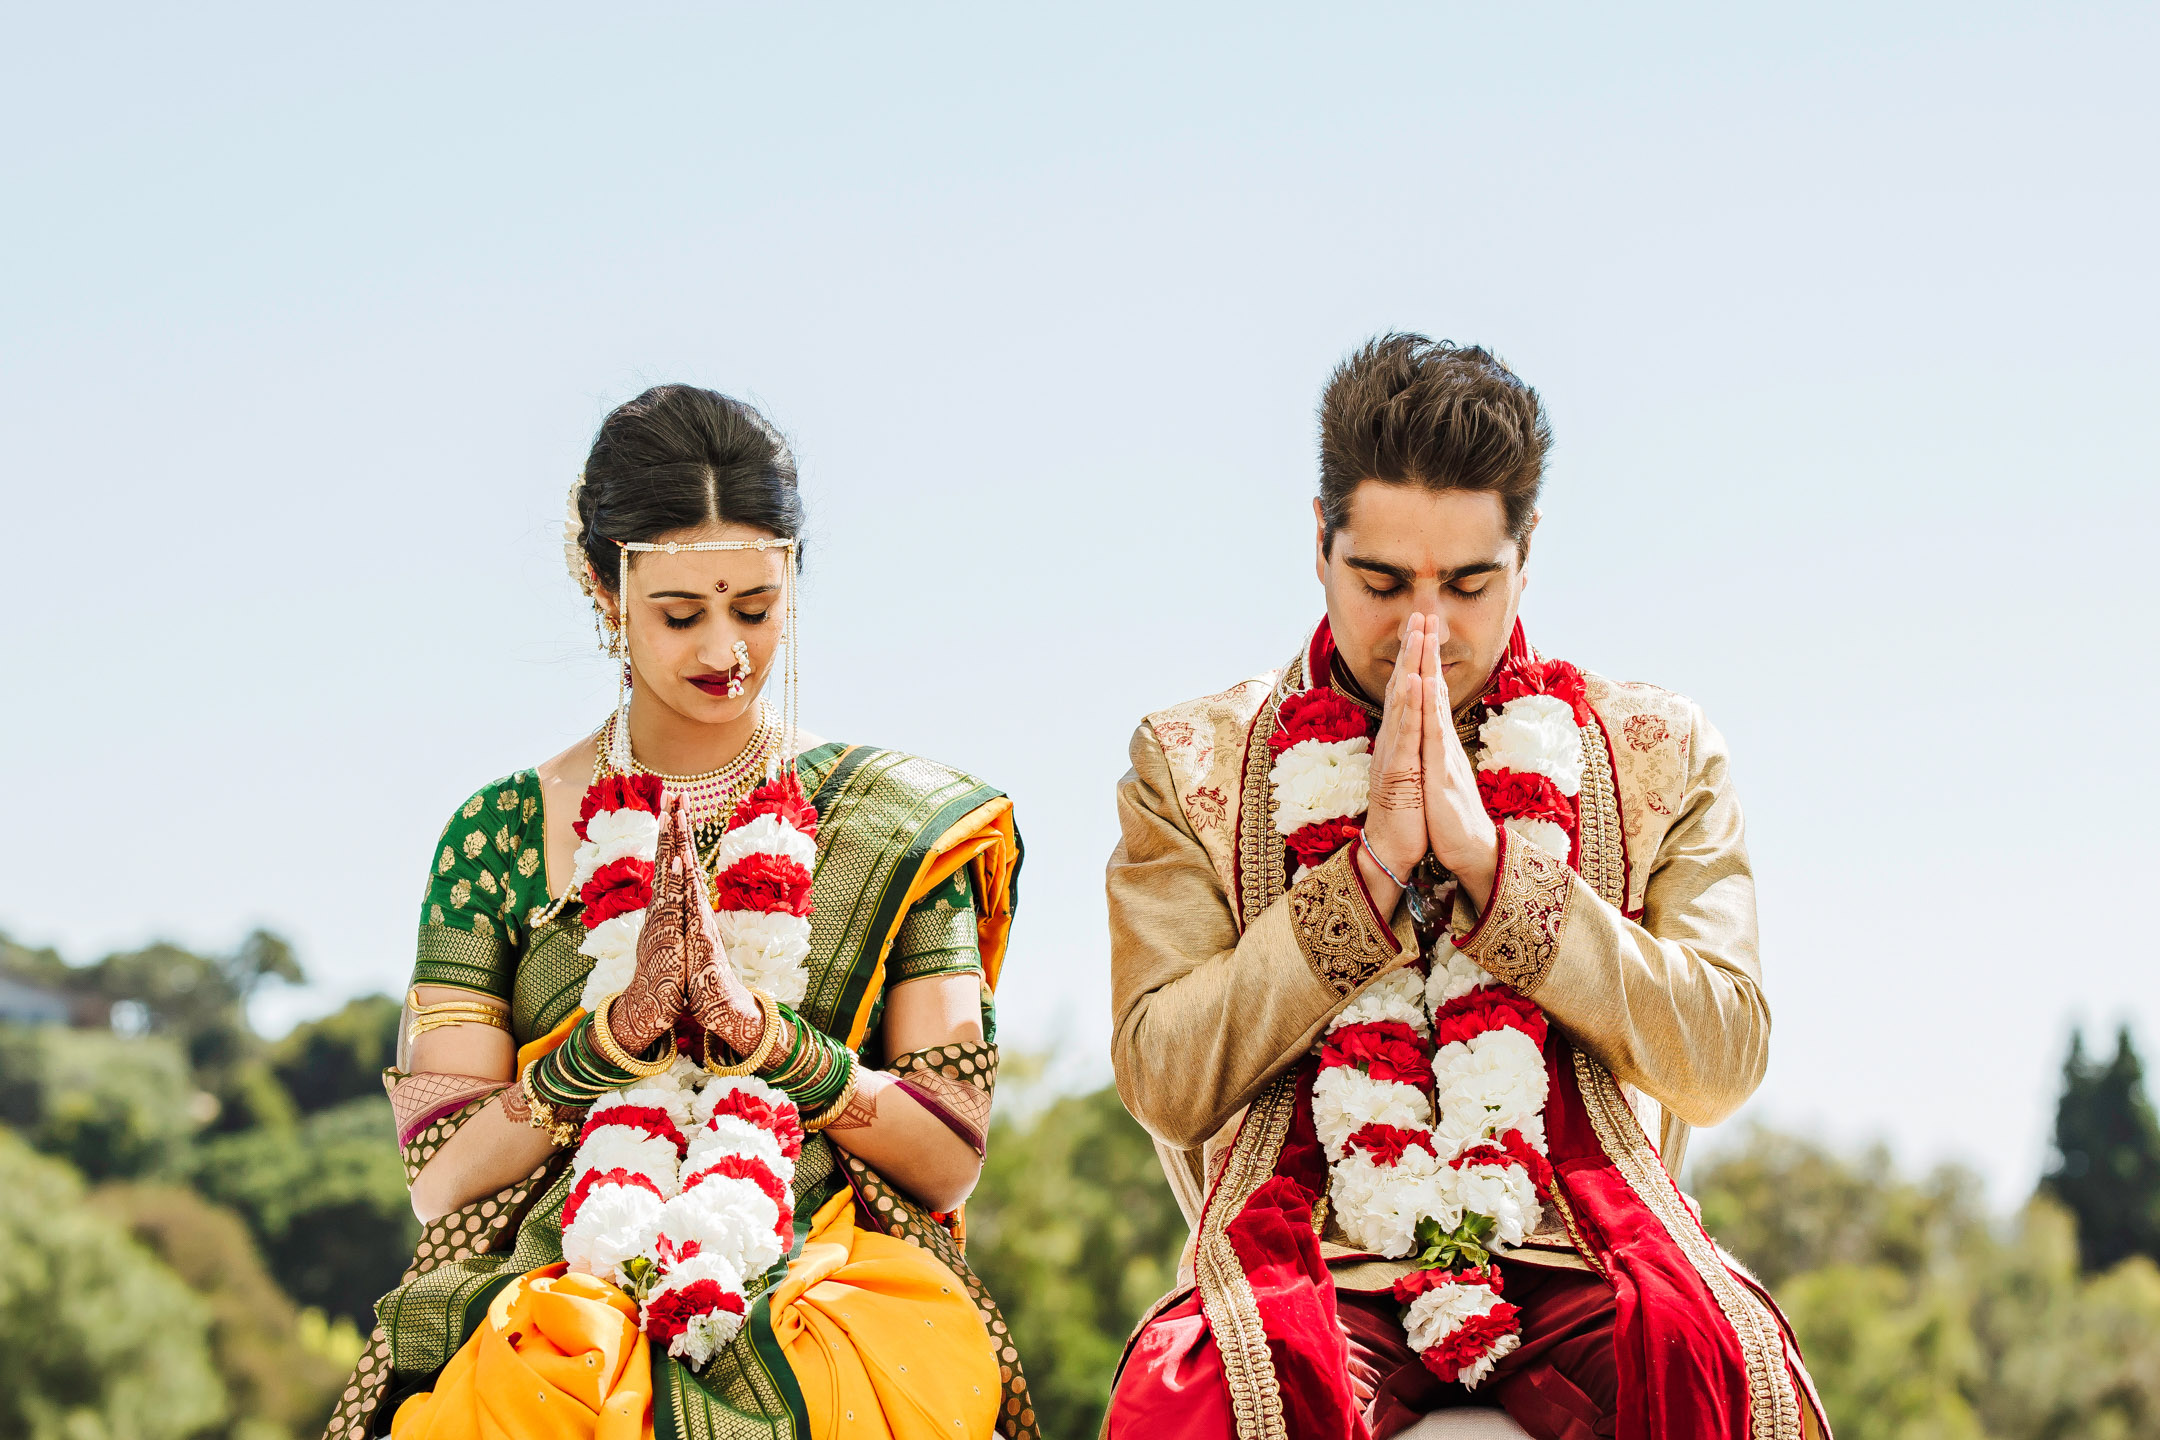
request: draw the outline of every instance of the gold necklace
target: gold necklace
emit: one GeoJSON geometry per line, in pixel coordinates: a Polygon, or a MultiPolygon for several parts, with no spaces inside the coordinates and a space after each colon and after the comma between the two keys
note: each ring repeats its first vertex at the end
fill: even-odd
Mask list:
{"type": "MultiPolygon", "coordinates": [[[[682,795],[701,852],[713,850],[739,802],[764,779],[777,745],[778,729],[769,710],[761,705],[758,727],[741,752],[720,766],[697,775],[675,777],[640,763],[626,744],[621,751],[630,755],[630,773],[656,778],[671,792],[682,795]]],[[[611,717],[610,728],[627,723],[620,709],[611,717]]],[[[611,745],[602,744],[601,755],[613,753],[611,745]]],[[[711,857],[703,855],[709,869],[711,857]]]]}

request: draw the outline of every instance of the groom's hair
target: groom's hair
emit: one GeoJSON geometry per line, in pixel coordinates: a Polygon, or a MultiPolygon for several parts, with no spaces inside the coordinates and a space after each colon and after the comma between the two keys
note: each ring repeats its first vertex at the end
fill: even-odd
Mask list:
{"type": "Polygon", "coordinates": [[[1389,333],[1371,340],[1337,367],[1323,395],[1320,410],[1320,499],[1326,546],[1348,521],[1352,493],[1366,479],[1394,485],[1416,484],[1435,491],[1454,489],[1494,492],[1501,498],[1510,535],[1524,545],[1534,519],[1551,432],[1539,396],[1487,350],[1407,333],[1389,333]]]}

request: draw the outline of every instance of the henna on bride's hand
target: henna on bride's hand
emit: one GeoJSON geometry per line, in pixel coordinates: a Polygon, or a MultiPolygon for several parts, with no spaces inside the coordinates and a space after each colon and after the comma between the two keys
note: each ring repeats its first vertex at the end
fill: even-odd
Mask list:
{"type": "Polygon", "coordinates": [[[532,1116],[531,1104],[520,1083],[514,1082],[497,1094],[499,1105],[506,1118],[519,1125],[529,1124],[532,1116]]]}

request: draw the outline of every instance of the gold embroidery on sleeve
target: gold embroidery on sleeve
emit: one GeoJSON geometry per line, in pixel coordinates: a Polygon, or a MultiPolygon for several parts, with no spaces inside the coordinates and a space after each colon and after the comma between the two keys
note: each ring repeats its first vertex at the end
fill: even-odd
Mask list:
{"type": "Polygon", "coordinates": [[[1462,951],[1486,971],[1526,996],[1533,995],[1548,975],[1557,956],[1576,877],[1563,861],[1535,844],[1511,836],[1484,923],[1462,951]]]}
{"type": "Polygon", "coordinates": [[[1379,924],[1352,868],[1352,847],[1346,847],[1317,866],[1287,892],[1291,921],[1301,949],[1316,976],[1339,995],[1349,995],[1396,959],[1401,950],[1393,933],[1379,924]]]}

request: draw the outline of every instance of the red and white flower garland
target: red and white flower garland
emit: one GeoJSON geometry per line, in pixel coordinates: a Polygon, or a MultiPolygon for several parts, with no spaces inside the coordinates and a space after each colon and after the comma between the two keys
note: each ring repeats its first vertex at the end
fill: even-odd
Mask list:
{"type": "MultiPolygon", "coordinates": [[[[572,1164],[572,1185],[562,1210],[563,1254],[570,1268],[616,1283],[640,1301],[640,1328],[671,1355],[699,1367],[735,1334],[747,1309],[747,1284],[787,1254],[792,1240],[792,1181],[804,1134],[797,1106],[783,1093],[752,1077],[716,1078],[685,1057],[670,1070],[601,1096],[590,1109],[572,1164]]],[[[806,993],[811,880],[818,817],[791,772],[753,790],[734,810],[720,844],[712,898],[727,957],[748,984],[792,1005],[806,993]]],[[[588,934],[579,949],[595,961],[579,1002],[587,1010],[626,987],[635,972],[637,942],[651,901],[662,784],[650,775],[604,776],[589,789],[581,807],[573,877],[588,934]]]]}
{"type": "MultiPolygon", "coordinates": [[[[1534,1003],[1504,987],[1449,944],[1427,967],[1406,967],[1381,978],[1355,997],[1322,1034],[1312,1104],[1314,1124],[1329,1161],[1331,1211],[1353,1245],[1393,1259],[1417,1255],[1422,1265],[1395,1285],[1409,1341],[1437,1377],[1475,1387],[1520,1341],[1517,1310],[1505,1301],[1491,1248],[1521,1243],[1536,1226],[1552,1174],[1544,1156],[1546,1016],[1534,1003]]],[[[1487,702],[1477,780],[1487,811],[1516,837],[1576,863],[1582,759],[1578,713],[1585,705],[1579,671],[1558,662],[1525,661],[1503,669],[1487,702]]],[[[1272,738],[1274,819],[1302,874],[1360,836],[1369,797],[1372,726],[1363,711],[1323,683],[1284,700],[1272,738]]]]}

